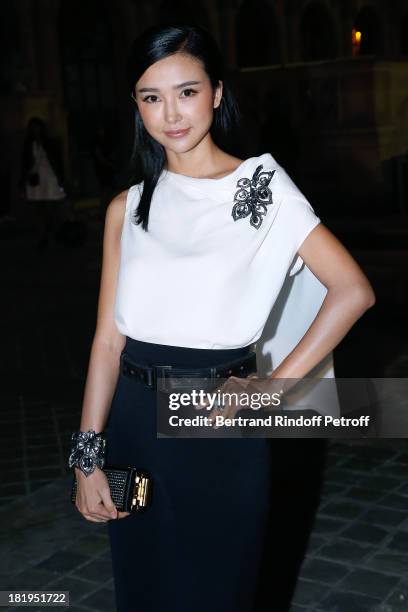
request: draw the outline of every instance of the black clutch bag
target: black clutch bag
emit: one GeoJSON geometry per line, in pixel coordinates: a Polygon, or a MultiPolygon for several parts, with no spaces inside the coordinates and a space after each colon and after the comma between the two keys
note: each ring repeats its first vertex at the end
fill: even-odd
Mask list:
{"type": "MultiPolygon", "coordinates": [[[[115,506],[119,511],[132,512],[143,510],[147,508],[151,499],[151,479],[145,472],[130,466],[124,468],[113,466],[104,466],[103,471],[107,478],[112,499],[115,506]]],[[[71,502],[75,503],[77,488],[77,482],[75,470],[74,473],[71,495],[71,502]]]]}

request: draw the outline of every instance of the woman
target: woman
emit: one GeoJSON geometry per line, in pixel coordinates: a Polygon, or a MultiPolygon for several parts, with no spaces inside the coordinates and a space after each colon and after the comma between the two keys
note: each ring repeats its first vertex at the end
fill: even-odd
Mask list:
{"type": "Polygon", "coordinates": [[[58,151],[53,144],[48,135],[45,122],[40,117],[31,117],[28,123],[24,142],[20,184],[22,195],[35,209],[39,226],[40,235],[37,247],[41,251],[47,247],[50,235],[55,231],[58,223],[60,202],[67,197],[63,185],[63,164],[58,151]]]}
{"type": "MultiPolygon", "coordinates": [[[[95,464],[88,475],[75,465],[78,487],[76,506],[87,520],[108,523],[118,611],[159,612],[246,612],[272,609],[275,586],[262,562],[270,512],[274,503],[271,487],[271,440],[265,437],[236,439],[223,436],[192,439],[159,436],[156,427],[156,385],[150,375],[169,365],[186,371],[227,373],[223,389],[279,389],[282,379],[302,378],[336,346],[360,316],[375,302],[372,287],[354,259],[317,217],[309,203],[269,152],[243,161],[225,152],[216,142],[221,133],[229,132],[237,114],[236,102],[224,78],[220,54],[212,38],[198,27],[181,24],[152,27],[135,40],[129,64],[130,87],[135,103],[135,132],[132,187],[116,196],[108,206],[105,225],[102,272],[97,321],[86,382],[80,430],[99,433],[107,426],[107,464],[142,467],[150,473],[154,486],[151,506],[143,513],[129,514],[116,511],[103,470],[95,464]],[[317,317],[295,349],[278,366],[266,381],[257,378],[253,349],[294,259],[302,260],[329,290],[317,317]],[[132,365],[139,378],[128,375],[132,365]],[[122,356],[131,364],[124,370],[122,356]]],[[[221,405],[210,413],[212,424],[223,411],[221,405]]],[[[238,411],[233,405],[224,408],[230,415],[238,411]]]]}

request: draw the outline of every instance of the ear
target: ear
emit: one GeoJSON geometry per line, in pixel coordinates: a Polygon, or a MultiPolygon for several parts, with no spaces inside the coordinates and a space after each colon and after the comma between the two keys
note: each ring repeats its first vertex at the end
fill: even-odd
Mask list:
{"type": "Polygon", "coordinates": [[[133,100],[134,104],[140,113],[139,109],[139,105],[137,99],[134,94],[134,92],[132,92],[131,95],[131,99],[133,100]]]}
{"type": "Polygon", "coordinates": [[[213,109],[218,108],[220,104],[222,99],[223,83],[220,79],[219,81],[219,85],[217,86],[214,98],[214,104],[213,109]]]}

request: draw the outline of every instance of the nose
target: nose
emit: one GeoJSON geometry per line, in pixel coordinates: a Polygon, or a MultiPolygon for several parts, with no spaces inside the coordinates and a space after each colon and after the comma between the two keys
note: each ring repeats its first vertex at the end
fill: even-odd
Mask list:
{"type": "Polygon", "coordinates": [[[164,104],[164,118],[167,124],[174,124],[180,122],[182,118],[177,105],[177,101],[169,101],[164,104]]]}

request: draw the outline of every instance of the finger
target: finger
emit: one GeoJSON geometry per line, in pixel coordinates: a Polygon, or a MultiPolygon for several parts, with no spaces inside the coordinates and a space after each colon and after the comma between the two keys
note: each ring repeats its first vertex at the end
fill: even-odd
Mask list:
{"type": "Polygon", "coordinates": [[[230,418],[237,409],[237,404],[239,401],[240,395],[245,388],[241,378],[232,376],[225,382],[224,389],[225,395],[223,398],[223,404],[224,408],[222,412],[225,418],[230,418]]]}
{"type": "Polygon", "coordinates": [[[219,413],[214,413],[214,415],[210,417],[210,422],[213,429],[219,429],[217,428],[220,426],[216,425],[216,417],[219,416],[219,413]]]}
{"type": "Polygon", "coordinates": [[[117,518],[117,510],[112,500],[110,492],[109,487],[100,490],[99,493],[101,498],[102,506],[101,513],[108,519],[112,518],[115,519],[117,518]]]}
{"type": "Polygon", "coordinates": [[[199,399],[198,403],[193,407],[197,410],[201,410],[207,408],[208,404],[208,400],[206,400],[200,401],[199,399]]]}
{"type": "Polygon", "coordinates": [[[253,393],[257,388],[257,384],[259,384],[259,377],[256,375],[252,375],[243,379],[247,392],[251,389],[253,393]]]}
{"type": "MultiPolygon", "coordinates": [[[[214,416],[224,416],[225,419],[225,411],[217,411],[216,415],[214,416]]],[[[214,420],[213,428],[216,429],[217,429],[221,427],[221,425],[217,425],[216,422],[215,417],[214,420]]]]}
{"type": "MultiPolygon", "coordinates": [[[[200,408],[201,407],[207,408],[211,405],[209,400],[213,401],[212,400],[214,396],[215,395],[217,399],[218,393],[221,397],[225,390],[225,387],[231,377],[227,377],[222,384],[219,384],[210,391],[212,392],[207,392],[207,395],[203,401],[199,403],[200,408]],[[208,394],[213,394],[212,397],[208,398],[208,394]]],[[[219,382],[221,382],[221,378],[219,382]]]]}
{"type": "MultiPolygon", "coordinates": [[[[201,410],[202,408],[207,409],[210,405],[210,398],[206,397],[201,401],[199,401],[198,406],[201,410]]],[[[220,391],[221,391],[222,388],[220,388],[213,391],[214,394],[220,391]]]]}
{"type": "MultiPolygon", "coordinates": [[[[223,394],[231,392],[237,392],[237,384],[238,386],[238,392],[245,388],[243,381],[246,380],[239,377],[231,376],[226,379],[226,380],[221,386],[216,389],[215,393],[219,393],[221,401],[223,401],[223,394]]],[[[222,414],[226,415],[226,411],[230,404],[231,403],[224,403],[225,408],[221,411],[216,409],[217,403],[215,403],[209,416],[212,415],[216,416],[222,414]]],[[[210,406],[209,400],[206,400],[202,406],[206,407],[210,406]]],[[[233,399],[232,401],[233,405],[235,403],[233,399]]],[[[215,428],[218,429],[217,425],[215,428]]]]}
{"type": "Polygon", "coordinates": [[[94,516],[87,514],[83,514],[83,515],[86,519],[87,520],[92,522],[103,523],[108,521],[105,519],[99,519],[94,517],[94,516]]]}
{"type": "MultiPolygon", "coordinates": [[[[206,396],[205,396],[204,400],[199,402],[196,407],[198,409],[204,408],[207,409],[210,405],[210,400],[208,396],[208,393],[211,393],[209,392],[208,391],[206,396]]],[[[211,394],[216,394],[220,393],[222,394],[225,382],[223,385],[215,387],[212,389],[211,394]]]]}
{"type": "Polygon", "coordinates": [[[233,391],[237,389],[242,389],[245,385],[245,378],[238,377],[234,376],[230,376],[227,380],[224,385],[224,389],[226,390],[233,391]]]}
{"type": "Polygon", "coordinates": [[[93,509],[88,511],[88,514],[96,518],[106,521],[111,519],[112,518],[116,518],[116,514],[115,512],[115,517],[108,515],[102,510],[101,511],[102,505],[99,506],[99,507],[93,510],[93,509]]]}
{"type": "Polygon", "coordinates": [[[204,399],[200,400],[197,401],[199,402],[195,405],[195,409],[202,409],[207,407],[208,405],[208,399],[205,395],[204,399]]]}
{"type": "Polygon", "coordinates": [[[232,390],[234,391],[234,395],[231,396],[231,400],[227,407],[225,416],[228,418],[234,419],[239,411],[243,408],[247,408],[248,388],[252,384],[247,379],[247,377],[242,378],[240,377],[231,377],[235,380],[231,381],[233,383],[232,390]],[[244,397],[246,401],[244,403],[244,397]]]}
{"type": "Polygon", "coordinates": [[[118,519],[125,518],[125,517],[130,515],[130,512],[118,511],[118,519]]]}
{"type": "Polygon", "coordinates": [[[217,429],[221,427],[221,425],[217,425],[216,422],[216,417],[219,416],[223,416],[224,418],[227,416],[230,405],[228,400],[226,403],[225,401],[220,404],[224,407],[222,408],[214,408],[212,412],[213,412],[214,418],[213,425],[214,429],[217,429]]]}
{"type": "Polygon", "coordinates": [[[229,419],[233,419],[236,415],[236,413],[239,409],[237,402],[233,396],[230,403],[229,402],[227,406],[226,407],[224,411],[224,418],[229,419]]]}
{"type": "Polygon", "coordinates": [[[260,380],[257,376],[257,378],[254,378],[247,380],[246,385],[246,391],[249,395],[250,394],[258,392],[263,392],[267,391],[261,386],[260,380]]]}
{"type": "Polygon", "coordinates": [[[94,502],[90,505],[86,505],[76,506],[81,514],[89,516],[93,516],[96,518],[104,520],[108,520],[111,518],[116,518],[116,507],[115,510],[115,516],[110,516],[106,511],[102,502],[94,502]]]}
{"type": "MultiPolygon", "coordinates": [[[[92,510],[87,507],[79,506],[75,504],[78,511],[78,512],[86,518],[96,515],[92,510]]],[[[99,518],[104,519],[107,517],[100,516],[99,518]]]]}
{"type": "Polygon", "coordinates": [[[211,426],[215,428],[216,430],[217,426],[215,424],[216,420],[216,417],[221,414],[222,414],[222,411],[215,409],[217,408],[212,408],[210,412],[209,413],[208,418],[211,424],[211,426]]]}

